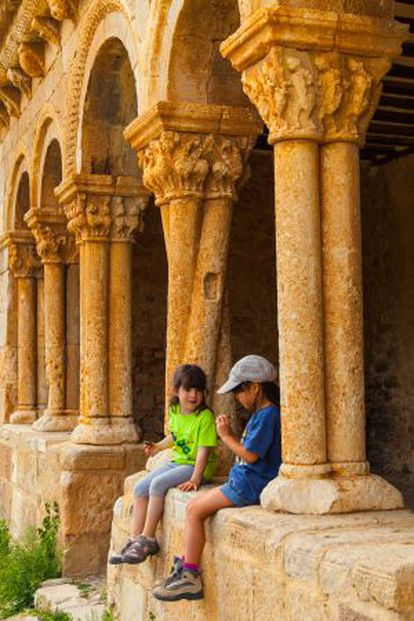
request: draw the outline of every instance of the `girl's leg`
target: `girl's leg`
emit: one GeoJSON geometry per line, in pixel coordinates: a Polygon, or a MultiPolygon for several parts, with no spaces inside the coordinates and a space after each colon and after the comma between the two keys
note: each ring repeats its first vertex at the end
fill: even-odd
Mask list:
{"type": "Polygon", "coordinates": [[[132,521],[130,531],[130,537],[135,539],[138,535],[142,534],[147,514],[149,499],[149,491],[154,480],[173,469],[176,466],[170,462],[145,475],[146,476],[139,480],[134,489],[134,503],[132,521]]]}
{"type": "Polygon", "coordinates": [[[200,493],[187,505],[185,527],[185,545],[184,560],[186,564],[195,565],[199,565],[202,553],[205,543],[205,538],[204,521],[220,509],[235,506],[221,491],[218,487],[207,492],[200,493]]]}
{"type": "Polygon", "coordinates": [[[134,501],[133,515],[130,530],[130,538],[133,539],[143,532],[144,525],[147,513],[149,498],[144,496],[137,496],[134,501]]]}
{"type": "Polygon", "coordinates": [[[154,538],[155,534],[156,528],[162,516],[164,504],[164,497],[168,490],[180,484],[189,480],[194,470],[193,466],[185,465],[175,465],[167,471],[152,479],[149,489],[149,500],[146,512],[146,517],[142,532],[143,535],[150,538],[154,538]]]}

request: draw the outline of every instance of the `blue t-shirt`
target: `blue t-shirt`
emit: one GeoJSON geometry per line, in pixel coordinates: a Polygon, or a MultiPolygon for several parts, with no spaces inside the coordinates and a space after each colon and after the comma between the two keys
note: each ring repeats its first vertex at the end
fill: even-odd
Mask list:
{"type": "Polygon", "coordinates": [[[266,485],[277,476],[281,463],[281,446],[280,413],[277,407],[273,405],[257,410],[249,420],[244,431],[241,442],[247,450],[258,455],[258,459],[254,464],[249,464],[238,457],[229,474],[229,484],[241,498],[253,504],[258,504],[260,500],[260,494],[266,485]]]}

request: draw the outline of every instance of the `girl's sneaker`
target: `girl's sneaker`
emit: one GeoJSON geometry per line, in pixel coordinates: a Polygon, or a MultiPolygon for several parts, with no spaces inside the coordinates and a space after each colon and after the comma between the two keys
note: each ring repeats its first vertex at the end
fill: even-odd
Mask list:
{"type": "Polygon", "coordinates": [[[121,564],[124,562],[124,554],[135,541],[135,539],[129,538],[126,543],[122,549],[120,553],[111,555],[109,558],[109,564],[114,564],[112,565],[121,564]]]}
{"type": "Polygon", "coordinates": [[[143,535],[139,535],[131,544],[123,555],[123,563],[132,564],[139,564],[146,560],[147,557],[158,553],[160,549],[156,540],[147,538],[143,535]]]}
{"type": "Polygon", "coordinates": [[[200,572],[191,571],[182,567],[175,574],[171,575],[165,582],[153,590],[153,596],[157,599],[163,601],[176,601],[184,599],[189,600],[197,600],[202,599],[204,595],[200,572]]]}
{"type": "Polygon", "coordinates": [[[170,575],[166,578],[158,580],[155,582],[153,587],[154,589],[161,586],[164,586],[170,582],[175,579],[176,575],[181,571],[183,563],[183,557],[174,556],[173,560],[173,564],[170,571],[170,575]]]}

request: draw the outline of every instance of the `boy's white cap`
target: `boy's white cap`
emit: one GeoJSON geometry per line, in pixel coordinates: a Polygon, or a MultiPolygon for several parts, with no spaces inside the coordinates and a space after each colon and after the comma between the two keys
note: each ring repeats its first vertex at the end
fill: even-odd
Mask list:
{"type": "Polygon", "coordinates": [[[271,382],[277,380],[277,372],[274,366],[264,357],[257,355],[247,355],[238,361],[232,368],[229,374],[229,378],[216,392],[220,394],[230,392],[240,384],[244,382],[271,382]]]}

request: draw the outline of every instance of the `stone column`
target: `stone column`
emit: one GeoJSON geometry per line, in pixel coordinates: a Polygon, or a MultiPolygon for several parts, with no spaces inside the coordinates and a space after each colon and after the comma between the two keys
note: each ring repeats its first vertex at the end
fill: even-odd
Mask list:
{"type": "Polygon", "coordinates": [[[204,366],[213,384],[223,295],[225,285],[228,243],[231,220],[231,204],[234,198],[236,182],[243,173],[246,158],[260,127],[256,117],[249,109],[193,104],[179,104],[161,102],[146,114],[132,123],[124,134],[137,151],[145,186],[155,194],[156,202],[161,210],[168,260],[168,312],[167,337],[166,390],[169,394],[173,369],[184,361],[197,362],[204,366]]]}
{"type": "MultiPolygon", "coordinates": [[[[80,414],[79,423],[72,435],[73,442],[94,445],[133,443],[138,440],[138,434],[131,415],[131,409],[128,404],[125,412],[119,412],[120,403],[112,396],[116,393],[119,399],[120,373],[131,365],[122,361],[115,362],[115,355],[128,355],[128,347],[119,347],[120,337],[111,344],[110,339],[116,328],[122,333],[130,329],[130,325],[119,324],[110,330],[110,310],[120,321],[125,321],[127,300],[116,306],[115,299],[117,292],[113,279],[122,277],[119,272],[125,270],[126,253],[116,251],[111,254],[110,243],[113,221],[113,198],[131,199],[138,194],[137,185],[128,178],[84,174],[75,175],[62,183],[56,191],[57,198],[64,206],[70,232],[74,234],[80,249],[80,359],[80,414]],[[111,376],[110,369],[114,371],[115,392],[110,393],[111,376]],[[116,409],[117,415],[111,417],[111,409],[116,409]],[[114,275],[111,282],[111,270],[114,275]],[[110,356],[111,351],[113,355],[111,363],[110,356]],[[114,263],[111,269],[111,258],[114,263]]],[[[122,408],[126,399],[130,399],[130,392],[127,388],[123,396],[122,408]]],[[[125,378],[124,382],[129,386],[130,378],[125,378]]],[[[125,287],[128,292],[130,287],[127,281],[125,287]]]]}
{"type": "Polygon", "coordinates": [[[37,378],[36,291],[36,276],[40,263],[35,251],[34,239],[31,235],[23,233],[21,234],[11,234],[8,245],[9,261],[9,267],[17,281],[17,314],[17,408],[10,418],[10,423],[21,424],[29,424],[35,422],[37,415],[37,378]]]}
{"type": "Polygon", "coordinates": [[[66,227],[66,220],[63,212],[44,208],[33,208],[26,214],[25,219],[36,240],[38,253],[44,267],[44,303],[46,359],[46,375],[49,388],[47,408],[39,420],[34,423],[33,428],[39,431],[66,431],[73,430],[76,425],[77,415],[74,411],[67,410],[66,405],[66,324],[65,318],[66,310],[65,264],[75,252],[74,238],[68,235],[66,227]]]}
{"type": "Polygon", "coordinates": [[[352,144],[344,145],[343,141],[356,142],[360,137],[354,123],[368,123],[375,109],[379,93],[379,82],[389,66],[390,57],[399,53],[404,34],[399,24],[378,20],[374,27],[371,17],[340,15],[297,7],[293,8],[282,2],[278,6],[260,10],[222,45],[222,52],[242,74],[244,90],[255,105],[269,128],[269,139],[275,151],[276,226],[283,463],[278,478],[267,487],[262,496],[264,507],[300,513],[323,513],[375,508],[394,508],[401,505],[400,494],[379,477],[362,476],[367,473],[364,438],[362,354],[362,298],[360,270],[358,188],[358,153],[352,144]],[[337,475],[361,474],[345,484],[338,481],[337,475]],[[339,129],[347,127],[347,138],[339,129]]]}
{"type": "MultiPolygon", "coordinates": [[[[110,254],[110,288],[109,321],[109,407],[111,419],[132,418],[132,328],[131,306],[132,292],[132,244],[135,232],[143,230],[142,214],[148,203],[148,193],[143,187],[135,197],[114,196],[112,203],[112,224],[110,254]]],[[[136,190],[136,181],[132,188],[136,190]]]]}

